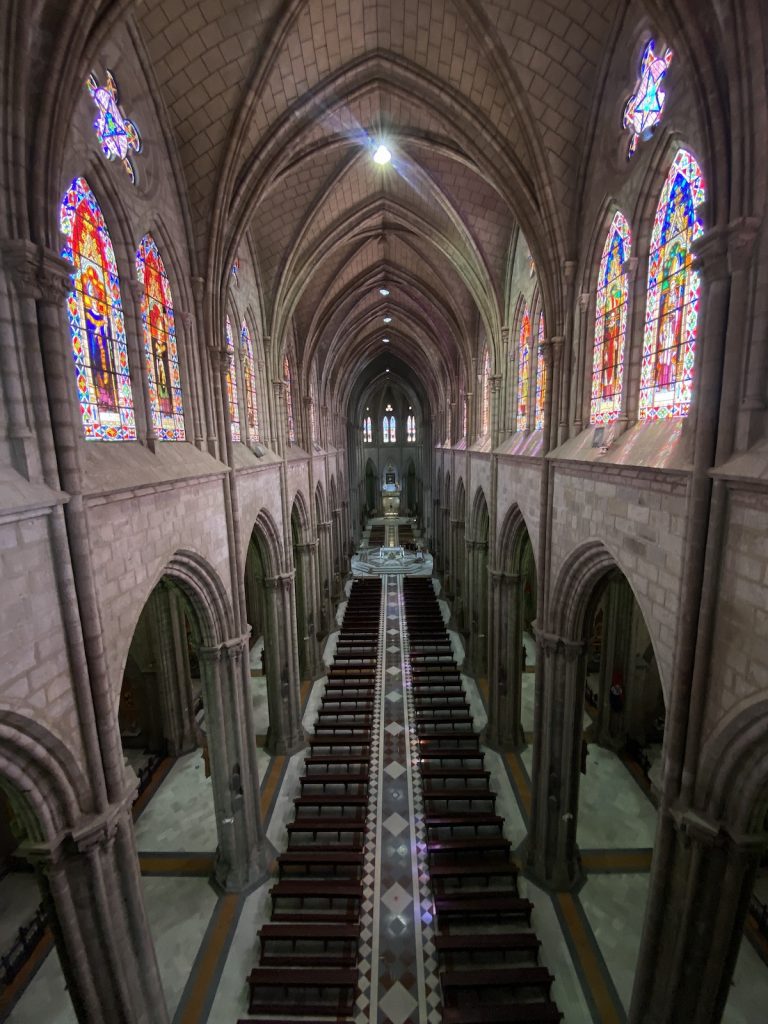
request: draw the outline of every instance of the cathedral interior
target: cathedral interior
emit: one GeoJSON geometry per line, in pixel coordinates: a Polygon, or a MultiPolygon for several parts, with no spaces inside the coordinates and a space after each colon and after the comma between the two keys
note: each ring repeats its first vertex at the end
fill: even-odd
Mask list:
{"type": "Polygon", "coordinates": [[[759,1024],[768,1000],[768,4],[746,0],[0,0],[0,1021],[15,1024],[234,1024],[247,1021],[440,1024],[552,1021],[578,1024],[759,1024]]]}

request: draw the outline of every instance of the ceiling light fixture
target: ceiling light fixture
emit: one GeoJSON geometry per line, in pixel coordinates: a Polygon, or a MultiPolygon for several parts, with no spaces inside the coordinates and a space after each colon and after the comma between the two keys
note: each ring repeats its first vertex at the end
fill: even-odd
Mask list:
{"type": "Polygon", "coordinates": [[[384,371],[387,373],[389,373],[390,372],[388,368],[384,371]]]}
{"type": "Polygon", "coordinates": [[[387,316],[383,317],[383,323],[388,324],[392,322],[392,318],[390,316],[387,316]]]}
{"type": "Polygon", "coordinates": [[[382,286],[379,290],[380,295],[384,297],[388,297],[390,293],[388,289],[382,286]]]}
{"type": "Polygon", "coordinates": [[[379,144],[373,156],[373,161],[382,166],[388,164],[391,160],[392,155],[390,150],[383,144],[379,144]]]}
{"type": "Polygon", "coordinates": [[[384,344],[388,344],[390,340],[388,337],[384,337],[382,340],[384,344]]]}

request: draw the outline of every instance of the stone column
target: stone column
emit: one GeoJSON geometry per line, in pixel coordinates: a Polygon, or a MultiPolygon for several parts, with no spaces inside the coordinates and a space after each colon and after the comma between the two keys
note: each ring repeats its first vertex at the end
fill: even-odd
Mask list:
{"type": "Polygon", "coordinates": [[[192,687],[183,610],[178,593],[161,580],[150,596],[150,626],[154,658],[157,668],[157,676],[160,686],[160,701],[162,709],[162,731],[167,744],[169,756],[177,756],[195,748],[192,687]]]}
{"type": "Polygon", "coordinates": [[[302,745],[303,739],[300,718],[300,683],[295,632],[295,611],[291,600],[294,575],[291,573],[265,578],[265,666],[267,681],[267,693],[270,723],[265,747],[272,754],[291,754],[302,745]]]}
{"type": "Polygon", "coordinates": [[[581,883],[582,873],[576,838],[581,743],[585,645],[537,630],[537,676],[541,673],[540,691],[543,705],[537,718],[533,745],[540,750],[532,783],[533,801],[529,833],[526,843],[526,861],[529,872],[537,883],[554,890],[572,890],[581,883]]]}
{"type": "Polygon", "coordinates": [[[332,562],[333,572],[331,582],[331,594],[333,602],[339,602],[342,598],[341,576],[342,566],[341,543],[341,530],[340,526],[341,516],[341,508],[334,508],[331,513],[332,518],[331,521],[332,526],[331,533],[332,562]]]}
{"type": "Polygon", "coordinates": [[[199,654],[218,841],[215,869],[215,880],[225,891],[239,891],[251,885],[261,877],[272,853],[264,840],[259,799],[259,781],[254,759],[250,757],[250,747],[256,740],[249,733],[241,699],[244,695],[242,658],[248,659],[248,636],[231,639],[213,647],[199,647],[199,654]]]}
{"type": "Polygon", "coordinates": [[[524,741],[521,719],[522,671],[522,609],[521,576],[492,570],[489,623],[489,671],[490,701],[488,735],[490,744],[501,749],[522,749],[524,741]]]}
{"type": "Polygon", "coordinates": [[[631,590],[622,579],[610,583],[606,588],[603,607],[603,629],[596,729],[596,742],[602,746],[616,750],[623,748],[626,738],[624,713],[613,713],[610,706],[610,689],[615,671],[620,673],[625,695],[630,681],[630,650],[632,638],[632,614],[634,599],[631,590]]]}
{"type": "Polygon", "coordinates": [[[629,1016],[630,1024],[676,1024],[685,1020],[699,1024],[719,1024],[728,998],[733,970],[743,938],[744,925],[757,868],[766,844],[766,836],[736,836],[719,823],[691,811],[665,816],[660,824],[653,861],[663,860],[665,919],[657,944],[645,949],[642,978],[636,978],[629,1016]]]}
{"type": "Polygon", "coordinates": [[[333,577],[332,557],[330,536],[331,522],[328,520],[317,523],[320,553],[319,565],[321,580],[320,584],[321,598],[321,616],[320,631],[326,635],[333,627],[333,606],[331,598],[331,592],[333,577]]]}
{"type": "Polygon", "coordinates": [[[138,860],[130,808],[134,794],[132,789],[119,804],[110,805],[105,813],[85,822],[55,846],[25,842],[18,852],[35,865],[68,988],[78,1020],[85,1024],[104,1020],[120,1024],[167,1024],[169,1019],[143,902],[138,860]]]}
{"type": "MultiPolygon", "coordinates": [[[[576,370],[574,376],[575,385],[574,420],[574,428],[576,435],[583,429],[585,408],[587,404],[584,397],[584,388],[587,377],[587,366],[591,375],[593,351],[593,346],[589,346],[587,340],[587,330],[589,322],[589,310],[591,305],[592,293],[588,291],[578,294],[578,302],[580,314],[577,351],[576,370]]],[[[589,409],[586,407],[586,423],[589,423],[589,409]]],[[[625,358],[625,365],[629,362],[625,358]]]]}
{"type": "Polygon", "coordinates": [[[130,287],[133,303],[134,336],[139,349],[138,353],[132,356],[134,346],[129,338],[128,347],[130,368],[132,381],[139,385],[143,403],[143,419],[140,423],[140,415],[137,409],[136,424],[138,439],[144,441],[151,452],[156,450],[157,435],[155,429],[151,405],[144,347],[145,343],[142,307],[145,296],[144,286],[140,281],[131,280],[130,287]]]}
{"type": "Polygon", "coordinates": [[[305,661],[310,678],[314,679],[323,674],[320,655],[315,618],[315,610],[318,606],[317,560],[318,540],[294,545],[295,556],[301,568],[299,575],[302,583],[302,594],[305,617],[306,636],[300,636],[298,641],[304,645],[305,661]]]}

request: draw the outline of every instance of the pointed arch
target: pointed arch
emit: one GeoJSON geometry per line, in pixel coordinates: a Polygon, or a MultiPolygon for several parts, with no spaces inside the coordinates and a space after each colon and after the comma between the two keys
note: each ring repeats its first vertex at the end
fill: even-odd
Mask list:
{"type": "Polygon", "coordinates": [[[73,289],[67,300],[68,319],[72,341],[81,418],[87,440],[135,440],[137,436],[119,277],[112,242],[99,205],[85,178],[77,176],[70,185],[61,202],[59,221],[65,240],[61,255],[73,265],[73,289]]]}
{"type": "Polygon", "coordinates": [[[629,280],[626,263],[631,258],[632,238],[629,225],[623,213],[616,210],[606,236],[599,267],[596,294],[590,415],[590,423],[600,426],[609,424],[619,416],[622,400],[625,346],[629,307],[629,280]]]}
{"type": "Polygon", "coordinates": [[[674,158],[661,192],[651,235],[642,364],[641,370],[639,414],[640,420],[687,417],[692,396],[699,304],[700,276],[693,263],[692,244],[703,232],[704,228],[698,212],[706,198],[706,185],[699,164],[688,150],[680,149],[674,158]]]}
{"type": "Polygon", "coordinates": [[[180,371],[175,326],[174,307],[170,284],[163,260],[153,236],[148,233],[142,238],[135,257],[138,280],[142,287],[141,314],[144,337],[145,360],[151,415],[156,436],[162,440],[185,441],[185,431],[180,371]]]}

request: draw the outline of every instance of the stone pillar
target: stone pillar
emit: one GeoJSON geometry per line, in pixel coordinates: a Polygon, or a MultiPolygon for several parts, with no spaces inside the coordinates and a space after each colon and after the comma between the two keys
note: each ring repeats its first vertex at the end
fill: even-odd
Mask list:
{"type": "Polygon", "coordinates": [[[332,561],[331,595],[333,602],[339,602],[342,598],[341,576],[342,568],[341,541],[341,508],[334,508],[331,513],[331,539],[332,561]]]}
{"type": "Polygon", "coordinates": [[[160,686],[160,701],[162,709],[162,727],[169,754],[174,757],[194,749],[196,745],[194,729],[193,696],[183,609],[179,593],[161,580],[150,596],[150,626],[154,658],[157,668],[157,676],[160,686]]]}
{"type": "Polygon", "coordinates": [[[131,790],[120,804],[109,805],[106,813],[87,821],[55,846],[26,842],[17,852],[35,865],[68,988],[78,1020],[85,1024],[104,1020],[120,1024],[167,1024],[169,1019],[144,906],[130,806],[135,792],[131,790]]]}
{"type": "Polygon", "coordinates": [[[490,701],[488,735],[489,744],[501,749],[523,749],[524,738],[521,720],[522,668],[522,607],[521,576],[492,570],[488,644],[490,701]]]}
{"type": "Polygon", "coordinates": [[[653,873],[663,888],[664,922],[658,932],[659,940],[652,946],[643,945],[642,975],[636,978],[629,1016],[630,1024],[675,1024],[682,1021],[719,1024],[729,995],[732,974],[743,937],[744,926],[756,871],[766,844],[766,836],[736,836],[721,825],[692,811],[664,816],[660,823],[654,854],[653,873]]]}
{"type": "Polygon", "coordinates": [[[320,550],[319,561],[321,602],[321,615],[320,630],[324,635],[331,631],[333,624],[333,606],[331,598],[331,592],[333,577],[332,557],[330,532],[331,528],[331,522],[327,520],[317,523],[320,550]]]}
{"type": "Polygon", "coordinates": [[[546,888],[557,890],[572,890],[581,883],[582,873],[576,839],[581,743],[585,645],[536,630],[537,650],[537,690],[542,696],[541,714],[537,715],[534,745],[540,750],[532,783],[533,804],[525,855],[528,871],[536,882],[546,888]]]}
{"type": "Polygon", "coordinates": [[[129,340],[128,348],[131,376],[135,392],[137,383],[141,392],[143,404],[143,419],[140,423],[141,415],[136,409],[137,437],[145,442],[150,451],[156,451],[157,434],[155,430],[150,398],[146,361],[144,353],[145,340],[142,307],[145,296],[145,290],[142,282],[131,280],[130,287],[133,303],[134,334],[139,347],[139,353],[131,358],[134,346],[129,340]]]}
{"type": "Polygon", "coordinates": [[[295,641],[295,612],[291,600],[294,573],[265,578],[265,666],[269,715],[269,728],[265,747],[271,754],[289,754],[298,749],[303,741],[300,718],[300,681],[298,667],[298,654],[295,641]]]}
{"type": "Polygon", "coordinates": [[[297,578],[301,579],[306,635],[299,636],[299,642],[304,645],[304,655],[309,677],[313,679],[324,674],[317,637],[316,609],[320,606],[318,600],[317,562],[318,540],[294,545],[295,557],[300,568],[297,578]]]}
{"type": "Polygon", "coordinates": [[[207,735],[218,840],[218,846],[214,873],[217,882],[225,891],[239,891],[253,884],[262,876],[271,853],[264,841],[259,798],[259,780],[254,758],[250,757],[248,745],[253,745],[256,739],[248,732],[247,719],[240,701],[245,697],[242,660],[248,658],[248,635],[231,639],[213,647],[198,647],[201,671],[207,735]]]}

